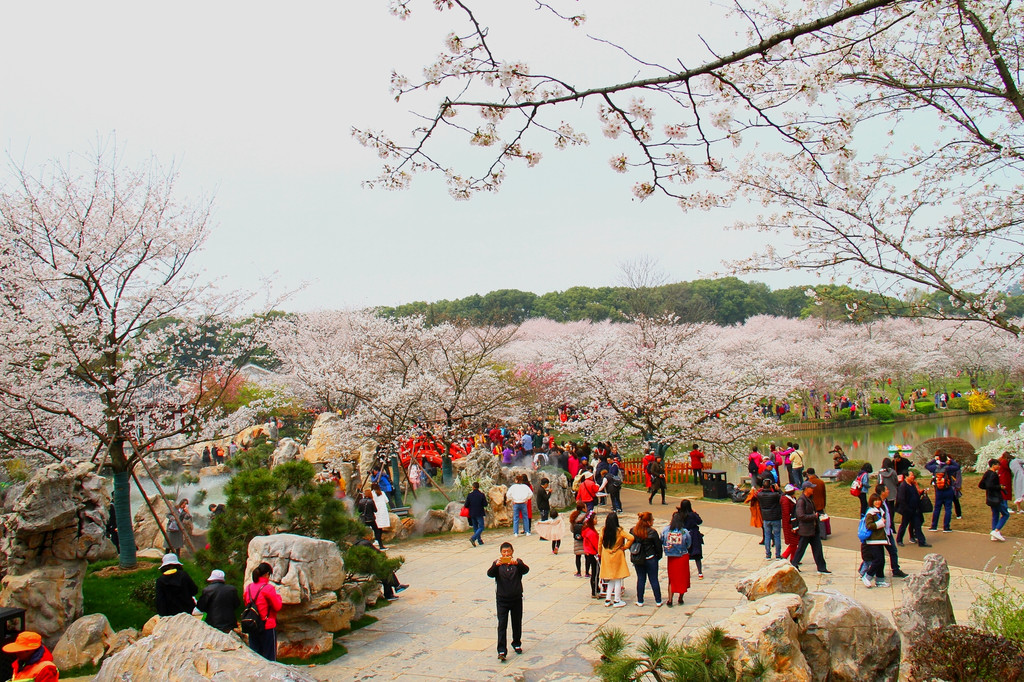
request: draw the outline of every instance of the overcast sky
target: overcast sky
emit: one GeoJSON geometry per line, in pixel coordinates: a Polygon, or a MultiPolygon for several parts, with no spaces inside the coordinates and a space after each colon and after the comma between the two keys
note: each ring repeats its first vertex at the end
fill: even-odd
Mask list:
{"type": "MultiPolygon", "coordinates": [[[[758,236],[719,230],[739,214],[683,214],[670,200],[633,201],[630,189],[636,179],[615,174],[608,168],[609,146],[597,135],[591,148],[566,152],[548,150],[537,168],[513,167],[500,194],[454,202],[437,179],[422,177],[402,193],[363,189],[360,183],[377,172],[377,158],[350,138],[351,127],[385,128],[396,135],[413,128],[412,101],[396,104],[387,91],[392,67],[413,74],[441,50],[447,29],[426,2],[404,23],[388,15],[386,0],[279,3],[5,3],[1,16],[7,29],[0,48],[0,139],[8,156],[31,167],[47,159],[91,151],[115,135],[118,148],[133,159],[155,158],[180,169],[182,193],[214,195],[215,225],[201,265],[231,288],[252,289],[268,276],[287,289],[308,283],[285,307],[292,309],[357,307],[460,297],[506,287],[541,293],[577,285],[616,285],[621,262],[644,255],[655,257],[671,280],[689,280],[721,270],[722,259],[747,255],[758,236]]],[[[741,44],[703,1],[669,2],[604,0],[590,3],[587,32],[614,36],[647,58],[669,60],[699,46],[697,34],[733,48],[741,44]]],[[[513,54],[571,73],[581,86],[633,76],[609,48],[567,49],[559,34],[494,16],[493,40],[513,54]]],[[[760,277],[774,287],[808,282],[807,275],[760,277]]]]}

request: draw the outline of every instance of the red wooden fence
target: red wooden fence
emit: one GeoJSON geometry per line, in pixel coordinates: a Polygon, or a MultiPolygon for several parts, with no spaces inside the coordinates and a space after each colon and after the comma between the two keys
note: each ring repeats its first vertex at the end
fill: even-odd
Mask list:
{"type": "MultiPolygon", "coordinates": [[[[692,472],[689,462],[665,462],[666,478],[666,483],[692,483],[692,472]]],[[[629,485],[646,485],[642,459],[624,459],[623,463],[624,469],[624,484],[629,485]]],[[[705,457],[704,468],[712,468],[711,462],[705,457]]]]}

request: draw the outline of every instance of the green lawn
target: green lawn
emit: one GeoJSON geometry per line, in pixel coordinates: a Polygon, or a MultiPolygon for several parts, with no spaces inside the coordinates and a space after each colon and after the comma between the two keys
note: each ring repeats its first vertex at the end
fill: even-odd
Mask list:
{"type": "MultiPolygon", "coordinates": [[[[90,564],[83,582],[84,614],[104,613],[115,632],[129,627],[141,630],[144,625],[156,612],[152,601],[155,595],[155,582],[159,574],[159,564],[141,559],[137,570],[123,571],[116,568],[118,564],[117,559],[90,564]]],[[[204,586],[207,574],[191,562],[185,562],[184,567],[200,590],[204,586]]]]}

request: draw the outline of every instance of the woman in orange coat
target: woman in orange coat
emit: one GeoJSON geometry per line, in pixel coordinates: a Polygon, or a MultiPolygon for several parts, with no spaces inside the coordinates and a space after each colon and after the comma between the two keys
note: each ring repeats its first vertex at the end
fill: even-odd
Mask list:
{"type": "Polygon", "coordinates": [[[762,539],[759,545],[764,545],[764,538],[763,521],[760,506],[757,497],[758,489],[752,488],[745,500],[750,505],[751,515],[750,526],[762,529],[762,539]]]}

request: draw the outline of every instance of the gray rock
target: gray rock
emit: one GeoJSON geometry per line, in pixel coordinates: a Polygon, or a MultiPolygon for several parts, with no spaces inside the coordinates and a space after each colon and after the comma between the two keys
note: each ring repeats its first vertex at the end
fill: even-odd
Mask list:
{"type": "Polygon", "coordinates": [[[766,565],[754,573],[746,576],[736,583],[736,589],[750,601],[754,601],[770,594],[785,593],[797,594],[802,597],[807,594],[806,584],[799,572],[789,561],[779,560],[766,565]]]}
{"type": "Polygon", "coordinates": [[[61,635],[74,621],[82,616],[83,610],[82,586],[87,565],[85,561],[55,562],[51,564],[35,568],[19,574],[5,576],[0,584],[0,606],[26,609],[26,624],[29,629],[39,633],[48,647],[55,646],[61,635]]]}
{"type": "Polygon", "coordinates": [[[501,474],[501,466],[498,458],[485,448],[475,448],[470,453],[463,457],[453,461],[453,472],[457,476],[464,472],[470,482],[475,481],[497,481],[501,474]]]}
{"type": "Polygon", "coordinates": [[[767,674],[759,679],[769,682],[810,682],[812,678],[811,669],[800,648],[801,627],[800,622],[804,607],[802,599],[798,594],[773,594],[737,607],[729,617],[717,624],[725,633],[724,647],[731,653],[731,663],[738,679],[745,668],[759,658],[768,663],[771,668],[767,674]]]}
{"type": "Polygon", "coordinates": [[[271,457],[271,468],[276,467],[286,462],[302,459],[302,449],[292,438],[284,438],[279,441],[271,457]]]}
{"type": "Polygon", "coordinates": [[[815,682],[869,682],[882,681],[893,682],[898,678],[901,651],[899,633],[884,615],[865,606],[849,597],[833,591],[822,591],[807,594],[802,626],[805,630],[800,639],[800,647],[811,669],[815,682]]]}
{"type": "Polygon", "coordinates": [[[416,534],[434,534],[449,531],[452,526],[452,518],[445,510],[427,510],[425,515],[416,520],[416,534]]]}
{"type": "Polygon", "coordinates": [[[107,651],[107,643],[115,636],[104,614],[91,614],[78,619],[66,630],[52,651],[54,662],[60,670],[98,664],[107,651]]]}
{"type": "Polygon", "coordinates": [[[930,630],[955,624],[955,619],[948,593],[949,581],[949,571],[945,558],[938,554],[933,553],[926,555],[922,570],[906,579],[902,605],[893,610],[893,617],[901,638],[904,661],[908,661],[915,644],[920,641],[923,635],[930,630]]]}
{"type": "Polygon", "coordinates": [[[123,682],[133,680],[166,680],[174,682],[197,682],[205,680],[245,680],[255,682],[315,682],[315,678],[300,669],[269,661],[256,654],[233,633],[222,633],[187,613],[158,620],[151,636],[144,637],[125,649],[105,660],[94,682],[123,682]]]}

